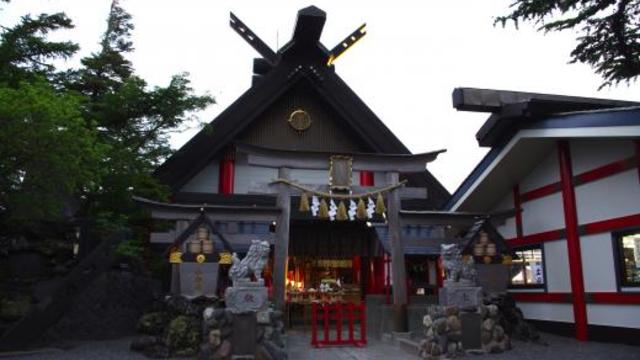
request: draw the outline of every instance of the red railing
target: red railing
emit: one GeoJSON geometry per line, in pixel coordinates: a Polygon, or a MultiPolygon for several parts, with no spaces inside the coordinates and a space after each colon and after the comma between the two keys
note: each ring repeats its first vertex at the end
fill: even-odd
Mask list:
{"type": "Polygon", "coordinates": [[[322,303],[324,304],[312,303],[312,333],[311,346],[316,347],[348,345],[360,347],[367,345],[366,334],[366,311],[365,304],[361,303],[357,305],[352,303],[322,303]],[[346,323],[348,332],[346,338],[343,337],[343,326],[345,321],[346,323]],[[322,328],[322,338],[319,339],[318,329],[319,323],[322,328]],[[356,335],[356,328],[359,324],[359,336],[356,335]]]}

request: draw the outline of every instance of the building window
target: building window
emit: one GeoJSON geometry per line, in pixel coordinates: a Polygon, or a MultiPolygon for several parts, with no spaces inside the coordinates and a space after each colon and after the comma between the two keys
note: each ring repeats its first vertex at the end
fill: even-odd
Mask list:
{"type": "Polygon", "coordinates": [[[624,286],[640,286],[640,230],[634,230],[636,231],[618,234],[616,237],[616,242],[618,250],[618,257],[621,285],[624,286]]]}
{"type": "Polygon", "coordinates": [[[524,248],[513,249],[516,256],[512,261],[510,279],[511,277],[511,287],[544,287],[544,274],[543,253],[541,244],[524,248]]]}

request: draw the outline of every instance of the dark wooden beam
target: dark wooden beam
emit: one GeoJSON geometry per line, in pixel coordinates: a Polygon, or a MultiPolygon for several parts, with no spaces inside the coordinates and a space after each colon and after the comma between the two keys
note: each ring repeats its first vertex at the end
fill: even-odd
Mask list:
{"type": "Polygon", "coordinates": [[[350,34],[331,50],[327,64],[330,65],[347,50],[363,37],[366,35],[366,24],[367,23],[363,24],[350,34]]]}
{"type": "Polygon", "coordinates": [[[441,150],[418,154],[384,154],[362,153],[335,153],[308,151],[295,151],[274,149],[245,144],[236,144],[236,151],[247,154],[247,160],[249,165],[275,168],[286,167],[298,169],[313,169],[320,170],[329,169],[329,158],[333,155],[344,155],[353,157],[352,170],[357,171],[363,170],[368,171],[393,172],[407,173],[425,172],[426,164],[436,159],[438,155],[447,150],[441,150]]]}
{"type": "Polygon", "coordinates": [[[266,60],[272,65],[276,63],[278,58],[275,52],[265,43],[248,27],[236,16],[230,11],[230,26],[266,60]]]}
{"type": "Polygon", "coordinates": [[[314,6],[309,6],[298,11],[296,23],[294,30],[293,39],[296,43],[314,45],[319,41],[326,19],[326,13],[322,10],[314,6]]]}
{"type": "Polygon", "coordinates": [[[635,106],[640,105],[638,102],[603,99],[571,96],[500,90],[471,88],[455,88],[452,95],[453,107],[458,110],[484,112],[499,112],[504,105],[520,103],[535,100],[549,101],[555,103],[556,109],[560,108],[559,104],[575,106],[589,106],[601,108],[614,107],[635,106]]]}

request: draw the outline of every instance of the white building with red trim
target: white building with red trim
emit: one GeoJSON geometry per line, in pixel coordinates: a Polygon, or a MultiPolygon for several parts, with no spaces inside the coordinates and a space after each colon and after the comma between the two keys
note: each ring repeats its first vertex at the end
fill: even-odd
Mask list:
{"type": "Polygon", "coordinates": [[[496,226],[519,257],[513,264],[510,291],[527,319],[534,321],[541,329],[574,334],[579,340],[602,339],[637,343],[640,333],[640,103],[539,94],[460,88],[453,93],[454,106],[457,110],[491,112],[490,116],[477,135],[478,143],[491,149],[450,199],[446,208],[451,211],[493,212],[516,208],[515,215],[496,226]]]}

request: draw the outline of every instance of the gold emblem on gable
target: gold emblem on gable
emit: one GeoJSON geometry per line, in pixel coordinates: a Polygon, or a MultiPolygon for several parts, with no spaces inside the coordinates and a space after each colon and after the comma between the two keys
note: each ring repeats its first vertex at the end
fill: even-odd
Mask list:
{"type": "Polygon", "coordinates": [[[288,122],[291,127],[295,130],[299,132],[303,132],[310,128],[312,122],[309,114],[305,110],[299,109],[294,111],[289,115],[288,122]]]}

